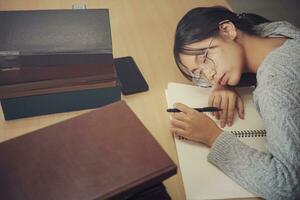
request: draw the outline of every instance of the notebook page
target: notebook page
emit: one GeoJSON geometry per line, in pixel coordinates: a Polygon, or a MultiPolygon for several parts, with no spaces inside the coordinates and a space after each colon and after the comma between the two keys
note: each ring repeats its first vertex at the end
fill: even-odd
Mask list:
{"type": "MultiPolygon", "coordinates": [[[[244,189],[237,184],[224,174],[215,166],[207,162],[207,156],[209,152],[209,149],[201,144],[185,140],[180,140],[175,137],[175,142],[182,176],[187,199],[189,200],[208,199],[240,198],[247,197],[253,197],[254,195],[244,189]]],[[[166,92],[168,107],[172,109],[174,102],[181,102],[192,107],[202,107],[207,106],[207,100],[210,93],[210,89],[175,83],[169,83],[166,92]]],[[[245,130],[249,128],[263,129],[263,125],[256,111],[251,99],[252,99],[251,95],[244,95],[251,89],[247,88],[240,91],[243,95],[245,106],[246,107],[245,116],[246,120],[251,119],[252,126],[242,120],[236,118],[232,127],[226,130],[245,130]]],[[[264,150],[264,142],[265,138],[261,137],[259,138],[243,138],[244,142],[253,147],[264,150]]]]}

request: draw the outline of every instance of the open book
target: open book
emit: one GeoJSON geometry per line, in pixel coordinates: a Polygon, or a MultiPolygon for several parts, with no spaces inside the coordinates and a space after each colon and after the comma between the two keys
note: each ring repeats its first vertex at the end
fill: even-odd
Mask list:
{"type": "MultiPolygon", "coordinates": [[[[176,147],[185,190],[187,199],[189,200],[210,199],[238,198],[249,197],[254,197],[254,195],[244,189],[224,174],[216,167],[207,161],[207,156],[209,152],[209,148],[199,143],[186,140],[181,140],[175,136],[176,147]]],[[[236,113],[232,127],[226,127],[222,129],[225,130],[230,131],[234,134],[243,142],[252,147],[262,151],[266,151],[265,145],[266,137],[266,133],[260,116],[256,110],[252,100],[252,92],[254,88],[250,87],[245,87],[243,88],[239,88],[238,91],[244,101],[245,109],[245,120],[240,120],[236,113]]],[[[167,100],[168,108],[173,108],[173,104],[176,102],[180,102],[192,107],[206,107],[211,89],[209,88],[201,88],[194,86],[176,83],[169,83],[166,91],[165,91],[167,100]]],[[[210,115],[209,116],[215,120],[215,118],[210,115]]]]}

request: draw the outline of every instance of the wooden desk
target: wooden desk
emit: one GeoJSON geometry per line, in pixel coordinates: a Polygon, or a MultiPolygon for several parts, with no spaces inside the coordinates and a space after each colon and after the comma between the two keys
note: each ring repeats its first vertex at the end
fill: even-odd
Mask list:
{"type": "MultiPolygon", "coordinates": [[[[134,57],[149,85],[150,90],[147,92],[122,97],[129,105],[178,166],[178,163],[174,142],[168,130],[169,126],[169,115],[164,111],[167,107],[164,92],[168,82],[172,81],[184,83],[188,83],[178,70],[173,59],[172,51],[175,28],[180,18],[189,10],[194,7],[202,6],[223,5],[227,6],[227,2],[222,0],[218,1],[205,0],[201,1],[195,0],[88,0],[84,1],[78,0],[53,0],[49,1],[41,0],[0,0],[0,10],[20,10],[43,9],[68,9],[72,8],[72,4],[86,4],[87,8],[109,8],[112,32],[113,50],[114,57],[118,57],[130,55],[134,57]]],[[[29,132],[72,117],[86,112],[88,110],[48,115],[9,121],[5,121],[1,109],[0,116],[0,142],[25,134],[29,132]]],[[[181,200],[185,198],[180,170],[177,175],[164,182],[169,193],[174,200],[181,200]]]]}

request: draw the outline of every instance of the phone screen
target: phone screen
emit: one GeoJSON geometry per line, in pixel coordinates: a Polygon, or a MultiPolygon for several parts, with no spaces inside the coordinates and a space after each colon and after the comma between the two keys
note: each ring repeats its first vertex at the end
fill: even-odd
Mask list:
{"type": "Polygon", "coordinates": [[[126,95],[140,92],[145,91],[147,91],[149,88],[147,83],[139,69],[137,65],[132,57],[128,56],[128,57],[115,58],[114,61],[115,66],[118,78],[120,80],[122,93],[126,95]]]}

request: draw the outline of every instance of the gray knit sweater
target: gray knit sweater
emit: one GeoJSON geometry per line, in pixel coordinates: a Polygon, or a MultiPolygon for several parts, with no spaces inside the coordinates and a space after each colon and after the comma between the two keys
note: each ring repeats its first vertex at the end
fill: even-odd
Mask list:
{"type": "Polygon", "coordinates": [[[256,27],[259,34],[264,37],[280,36],[284,36],[289,38],[282,46],[272,51],[262,62],[257,72],[257,87],[254,92],[254,101],[257,109],[262,117],[267,133],[267,153],[254,150],[238,140],[235,136],[228,132],[224,132],[217,138],[212,147],[208,156],[208,161],[215,165],[244,188],[263,198],[272,200],[281,199],[300,199],[300,30],[285,21],[262,24],[256,27]]]}

